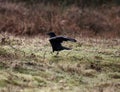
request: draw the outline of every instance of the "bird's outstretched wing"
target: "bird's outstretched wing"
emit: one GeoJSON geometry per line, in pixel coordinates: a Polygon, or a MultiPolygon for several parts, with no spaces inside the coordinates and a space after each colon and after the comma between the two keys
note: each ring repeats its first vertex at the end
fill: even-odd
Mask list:
{"type": "Polygon", "coordinates": [[[72,38],[68,37],[60,36],[56,36],[49,39],[50,40],[56,41],[62,43],[64,41],[69,41],[76,42],[76,40],[72,38]]]}

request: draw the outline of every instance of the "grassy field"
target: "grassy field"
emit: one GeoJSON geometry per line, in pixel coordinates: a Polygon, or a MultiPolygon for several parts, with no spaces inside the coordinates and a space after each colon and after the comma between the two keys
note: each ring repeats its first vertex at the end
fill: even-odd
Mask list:
{"type": "Polygon", "coordinates": [[[71,4],[72,0],[63,0],[59,1],[55,0],[0,0],[0,92],[120,92],[120,8],[118,0],[111,0],[105,3],[104,0],[77,0],[72,3],[71,4]],[[51,47],[47,37],[46,32],[54,31],[56,34],[60,34],[70,36],[78,40],[76,43],[67,42],[62,44],[66,45],[65,46],[73,48],[72,50],[68,51],[65,50],[60,52],[60,53],[57,57],[55,53],[51,54],[51,47]],[[116,3],[112,2],[115,1],[116,3]]]}
{"type": "Polygon", "coordinates": [[[0,92],[120,92],[120,39],[112,39],[90,38],[75,38],[79,41],[76,43],[62,43],[66,46],[73,48],[71,51],[61,51],[59,55],[57,56],[55,55],[56,53],[51,54],[51,48],[47,37],[35,37],[31,38],[25,37],[15,37],[10,35],[9,37],[5,37],[4,41],[2,36],[0,36],[1,41],[0,48],[0,92]]]}

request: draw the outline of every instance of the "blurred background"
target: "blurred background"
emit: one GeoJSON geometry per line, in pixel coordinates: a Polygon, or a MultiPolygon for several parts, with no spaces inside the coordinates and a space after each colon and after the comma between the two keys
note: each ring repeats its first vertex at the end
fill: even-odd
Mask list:
{"type": "Polygon", "coordinates": [[[5,32],[10,33],[16,35],[25,35],[29,36],[38,35],[44,35],[47,33],[45,32],[53,31],[57,33],[58,34],[64,34],[76,36],[87,37],[108,37],[106,38],[120,37],[120,0],[0,0],[0,32],[5,32]]]}

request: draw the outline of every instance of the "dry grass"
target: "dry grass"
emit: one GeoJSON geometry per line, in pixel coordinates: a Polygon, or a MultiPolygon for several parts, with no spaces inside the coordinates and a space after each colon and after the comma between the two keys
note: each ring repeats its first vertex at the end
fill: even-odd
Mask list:
{"type": "Polygon", "coordinates": [[[4,43],[2,42],[0,46],[0,91],[3,92],[17,92],[21,91],[24,92],[44,92],[42,91],[51,92],[55,92],[59,91],[66,92],[119,92],[120,88],[120,61],[120,46],[119,48],[120,43],[120,39],[102,39],[96,38],[98,39],[86,38],[77,38],[78,42],[74,44],[70,43],[65,43],[63,44],[73,48],[73,50],[69,52],[70,51],[61,51],[59,56],[54,56],[55,52],[54,54],[50,54],[51,48],[50,49],[50,44],[48,43],[47,38],[36,37],[32,38],[24,37],[16,37],[9,35],[9,37],[4,43]],[[11,46],[10,44],[12,44],[12,48],[11,46]]]}
{"type": "Polygon", "coordinates": [[[43,34],[47,32],[52,30],[59,34],[59,33],[71,35],[78,35],[86,37],[91,36],[89,37],[99,36],[112,38],[110,37],[120,37],[120,30],[119,32],[120,26],[119,28],[120,23],[119,22],[120,18],[119,14],[120,10],[120,7],[118,6],[112,6],[108,7],[106,6],[95,8],[86,8],[82,9],[79,7],[73,5],[65,7],[52,5],[45,5],[42,3],[35,4],[31,5],[26,5],[26,4],[21,2],[17,3],[7,2],[0,2],[0,32],[5,32],[12,33],[16,35],[30,35],[43,34]]]}

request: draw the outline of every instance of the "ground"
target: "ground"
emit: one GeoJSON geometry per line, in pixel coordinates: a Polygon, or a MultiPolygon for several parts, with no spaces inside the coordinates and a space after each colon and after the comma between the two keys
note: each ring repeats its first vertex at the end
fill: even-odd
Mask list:
{"type": "Polygon", "coordinates": [[[51,54],[51,47],[48,41],[48,38],[40,37],[35,37],[31,38],[27,37],[15,37],[10,35],[9,37],[5,37],[5,38],[4,42],[1,35],[0,56],[0,92],[120,92],[120,43],[120,39],[112,39],[90,38],[76,38],[78,42],[74,43],[68,42],[63,44],[66,46],[73,48],[71,51],[61,51],[59,55],[57,56],[56,57],[56,53],[51,54]]]}

